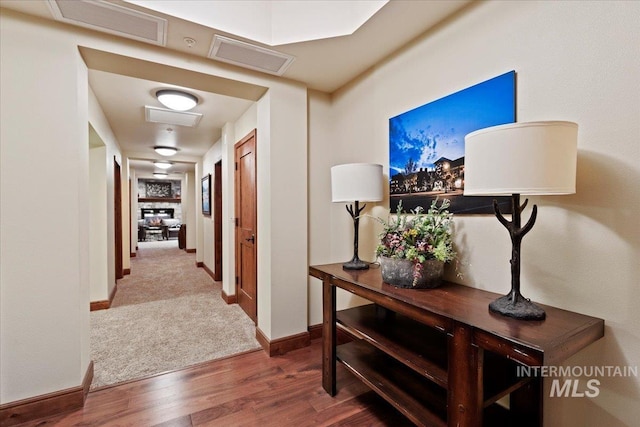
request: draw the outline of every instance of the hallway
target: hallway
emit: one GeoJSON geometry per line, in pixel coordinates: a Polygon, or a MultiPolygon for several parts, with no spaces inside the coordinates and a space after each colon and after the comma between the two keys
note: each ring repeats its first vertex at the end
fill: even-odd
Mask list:
{"type": "Polygon", "coordinates": [[[227,356],[261,348],[255,338],[255,325],[237,305],[227,305],[220,297],[221,284],[212,280],[203,269],[195,267],[195,255],[178,249],[176,239],[162,242],[140,242],[138,254],[131,262],[131,274],[118,281],[118,289],[110,309],[91,312],[91,358],[94,363],[94,378],[90,389],[94,389],[178,369],[227,356]]]}

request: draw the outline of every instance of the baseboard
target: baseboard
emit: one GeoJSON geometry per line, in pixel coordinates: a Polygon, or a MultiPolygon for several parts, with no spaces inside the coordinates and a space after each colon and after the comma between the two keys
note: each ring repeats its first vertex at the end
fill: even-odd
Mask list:
{"type": "Polygon", "coordinates": [[[90,311],[96,311],[100,310],[109,309],[110,308],[110,304],[109,300],[104,300],[100,301],[94,301],[90,302],[90,311]]]}
{"type": "Polygon", "coordinates": [[[237,296],[236,294],[232,295],[227,295],[223,288],[221,291],[221,296],[224,301],[228,304],[233,304],[237,303],[237,296]]]}
{"type": "Polygon", "coordinates": [[[130,275],[131,273],[131,269],[129,268],[127,268],[123,270],[123,275],[130,275]]]}
{"type": "MultiPolygon", "coordinates": [[[[132,258],[137,256],[137,253],[135,252],[131,252],[130,254],[130,258],[131,256],[132,258]]],[[[137,248],[136,249],[137,251],[137,248]]]]}
{"type": "Polygon", "coordinates": [[[308,329],[309,335],[311,340],[320,339],[322,338],[322,324],[317,324],[319,325],[312,325],[308,327],[308,329]]]}
{"type": "Polygon", "coordinates": [[[93,364],[92,360],[88,367],[81,385],[79,386],[2,405],[0,405],[0,424],[4,427],[8,427],[35,420],[40,418],[54,416],[61,413],[79,409],[83,407],[94,375],[93,364]]]}
{"type": "Polygon", "coordinates": [[[90,311],[94,311],[106,309],[109,309],[112,303],[116,293],[117,289],[117,282],[110,295],[108,300],[90,302],[90,311]]]}
{"type": "Polygon", "coordinates": [[[88,395],[94,376],[94,364],[93,360],[90,362],[84,377],[82,386],[83,388],[83,405],[88,395]]]}
{"type": "MultiPolygon", "coordinates": [[[[351,335],[340,327],[336,327],[336,342],[339,344],[347,343],[352,341],[358,338],[351,335]]],[[[323,334],[322,324],[318,324],[316,325],[312,325],[308,327],[309,335],[311,340],[320,339],[322,338],[323,334]]]]}
{"type": "Polygon", "coordinates": [[[283,355],[291,351],[309,346],[311,341],[308,332],[304,332],[299,334],[281,338],[271,341],[266,337],[258,327],[256,327],[256,338],[262,347],[269,356],[283,355]]]}
{"type": "Polygon", "coordinates": [[[195,267],[201,268],[205,265],[203,264],[205,263],[201,262],[196,261],[195,265],[197,266],[195,267]]]}
{"type": "Polygon", "coordinates": [[[214,274],[212,270],[210,270],[208,266],[202,262],[201,263],[197,263],[198,267],[203,268],[206,273],[215,281],[214,276],[214,274]]]}
{"type": "Polygon", "coordinates": [[[190,253],[196,253],[196,249],[194,248],[192,249],[185,249],[184,248],[185,252],[190,253]]]}

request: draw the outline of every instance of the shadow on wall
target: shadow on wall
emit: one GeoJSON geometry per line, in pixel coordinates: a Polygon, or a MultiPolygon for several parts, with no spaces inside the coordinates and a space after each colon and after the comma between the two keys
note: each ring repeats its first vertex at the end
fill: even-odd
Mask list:
{"type": "MultiPolygon", "coordinates": [[[[626,427],[637,425],[637,421],[640,417],[640,407],[637,402],[640,401],[640,386],[635,376],[584,376],[554,377],[547,378],[544,383],[545,409],[545,426],[593,426],[626,427]],[[558,380],[560,385],[567,380],[578,380],[575,397],[567,396],[574,393],[573,388],[563,397],[558,397],[557,390],[551,398],[551,389],[554,380],[558,380]],[[597,395],[593,397],[581,396],[585,391],[592,392],[596,390],[597,395]],[[592,388],[586,388],[589,380],[597,380],[597,383],[592,383],[592,388]]],[[[622,355],[623,351],[619,343],[619,338],[629,343],[629,338],[605,325],[605,336],[585,349],[566,361],[562,366],[574,368],[583,368],[586,373],[590,367],[636,367],[631,364],[625,364],[626,360],[622,355]]]]}
{"type": "MultiPolygon", "coordinates": [[[[566,271],[556,273],[559,277],[550,277],[541,260],[550,257],[540,251],[546,246],[538,245],[524,257],[536,261],[528,263],[529,277],[536,277],[536,287],[549,286],[543,290],[553,299],[562,298],[566,308],[605,318],[605,337],[568,360],[563,366],[589,367],[594,366],[634,367],[639,369],[637,360],[629,360],[629,355],[637,355],[640,344],[637,328],[640,318],[637,303],[640,299],[640,286],[636,285],[640,267],[637,260],[640,252],[640,228],[637,220],[640,197],[637,187],[640,175],[632,165],[610,156],[588,151],[580,150],[578,154],[577,177],[577,190],[575,195],[544,198],[545,207],[556,207],[567,212],[565,223],[553,225],[562,227],[562,236],[554,236],[549,229],[538,230],[550,244],[555,254],[561,254],[566,271]]],[[[636,425],[640,416],[640,378],[633,376],[594,377],[600,382],[597,397],[549,397],[552,380],[545,381],[545,419],[551,425],[627,426],[636,425]]],[[[579,391],[585,391],[589,377],[581,377],[579,391]]],[[[565,218],[557,214],[561,221],[565,218]]]]}
{"type": "Polygon", "coordinates": [[[588,216],[599,223],[608,227],[620,237],[636,248],[640,248],[640,227],[633,227],[632,224],[637,224],[638,209],[640,204],[640,193],[636,184],[640,181],[640,173],[632,166],[631,162],[626,164],[615,158],[602,154],[583,150],[579,150],[578,154],[577,175],[577,188],[576,195],[570,196],[565,196],[567,200],[562,199],[562,206],[566,209],[571,209],[582,215],[588,216]]]}
{"type": "Polygon", "coordinates": [[[602,313],[615,313],[618,318],[636,316],[636,302],[640,300],[640,286],[630,286],[627,279],[637,280],[640,273],[640,265],[637,261],[640,250],[640,228],[637,220],[640,197],[637,187],[640,175],[631,165],[606,155],[580,150],[578,156],[576,194],[544,198],[537,224],[529,242],[523,242],[524,261],[531,277],[539,278],[539,283],[555,283],[568,285],[559,290],[550,287],[544,291],[580,305],[592,306],[594,297],[601,298],[602,313]],[[549,275],[544,264],[562,263],[565,271],[556,270],[558,277],[549,275]],[[544,214],[556,207],[558,211],[553,216],[555,223],[544,223],[551,217],[544,214]],[[552,258],[562,254],[562,261],[552,258]],[[600,287],[596,282],[607,281],[600,287]],[[553,248],[552,254],[544,249],[553,248]],[[539,244],[528,245],[537,240],[539,244]],[[583,283],[588,286],[575,286],[583,283]]]}

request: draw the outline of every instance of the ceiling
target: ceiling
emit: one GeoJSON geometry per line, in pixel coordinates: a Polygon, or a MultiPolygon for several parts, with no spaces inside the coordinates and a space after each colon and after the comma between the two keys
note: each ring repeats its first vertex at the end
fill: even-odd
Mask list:
{"type": "MultiPolygon", "coordinates": [[[[254,93],[223,89],[232,83],[222,81],[218,87],[192,86],[188,78],[183,85],[170,84],[160,76],[169,74],[162,72],[140,75],[110,66],[93,66],[88,60],[90,85],[122,149],[132,160],[131,164],[140,174],[151,173],[154,169],[151,159],[161,159],[151,148],[156,145],[177,145],[180,151],[175,160],[174,173],[193,169],[193,159],[201,156],[219,139],[224,123],[234,121],[248,109],[260,93],[260,88],[244,88],[254,93]],[[153,94],[160,88],[182,88],[197,96],[201,102],[191,111],[204,115],[195,128],[146,122],[144,106],[163,108],[153,94]]],[[[207,58],[215,35],[223,36],[296,57],[281,77],[304,83],[309,88],[331,93],[343,86],[409,42],[471,4],[471,0],[424,1],[418,0],[391,0],[353,33],[349,35],[275,46],[268,46],[237,35],[141,7],[142,2],[109,1],[114,4],[166,19],[167,23],[165,48],[207,58]],[[195,43],[185,43],[185,37],[191,38],[195,43]]],[[[26,1],[0,0],[0,7],[51,20],[55,18],[45,1],[26,1]]],[[[191,1],[183,1],[179,4],[187,10],[191,1]]],[[[103,58],[103,62],[114,62],[112,58],[103,58]]],[[[212,2],[197,1],[198,6],[212,2]]],[[[90,55],[84,52],[85,61],[90,55]]]]}

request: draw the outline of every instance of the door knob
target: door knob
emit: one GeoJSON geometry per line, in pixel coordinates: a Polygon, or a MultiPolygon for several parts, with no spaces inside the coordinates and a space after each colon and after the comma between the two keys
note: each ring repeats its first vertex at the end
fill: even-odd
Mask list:
{"type": "Polygon", "coordinates": [[[250,238],[246,238],[245,240],[252,243],[255,243],[255,235],[252,235],[250,238]]]}

